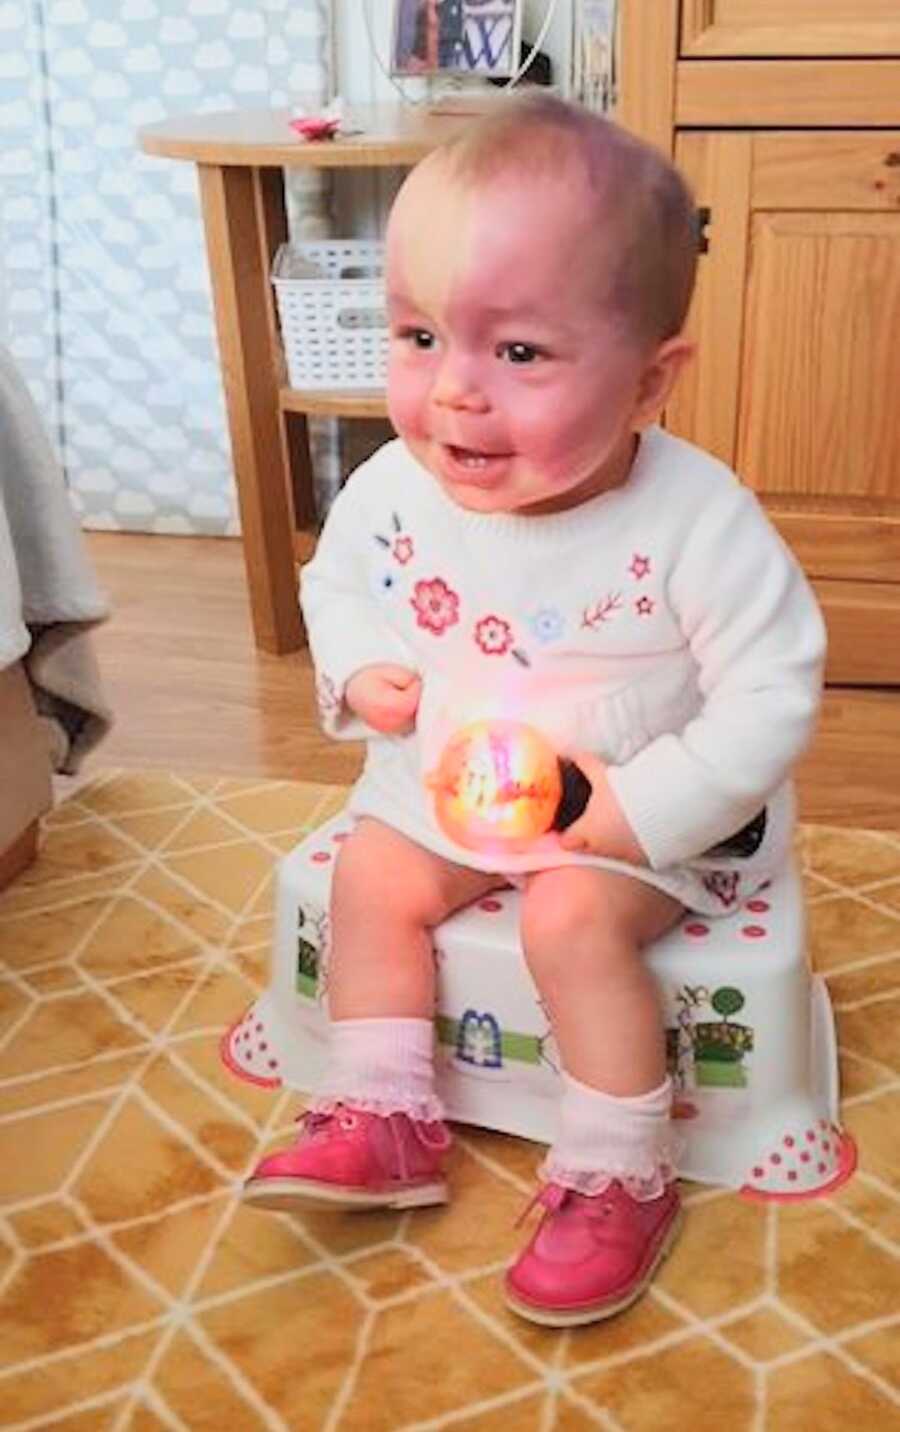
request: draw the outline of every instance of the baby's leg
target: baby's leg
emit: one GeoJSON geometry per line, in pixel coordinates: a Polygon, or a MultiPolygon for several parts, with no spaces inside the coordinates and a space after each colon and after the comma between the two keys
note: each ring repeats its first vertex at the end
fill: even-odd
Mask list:
{"type": "Polygon", "coordinates": [[[375,820],[364,819],[341,847],[332,889],[329,989],[330,1037],[325,1070],[295,1146],[263,1158],[245,1185],[245,1198],[260,1207],[282,1209],[306,1203],[343,1208],[413,1207],[445,1202],[444,1156],[450,1141],[435,1092],[433,1060],[434,972],[431,932],[448,914],[502,883],[502,879],[448,863],[375,820]]]}
{"type": "Polygon", "coordinates": [[[671,1085],[665,1074],[665,1050],[659,996],[644,959],[647,946],[672,926],[682,912],[677,902],[636,879],[588,867],[563,867],[542,872],[530,878],[523,903],[522,936],[526,960],[547,1008],[563,1065],[559,1133],[540,1171],[546,1185],[538,1196],[547,1211],[541,1225],[505,1278],[510,1306],[532,1321],[558,1326],[590,1322],[623,1310],[639,1297],[675,1240],[680,1220],[670,1119],[671,1085]]]}
{"type": "Polygon", "coordinates": [[[656,985],[644,959],[644,950],[675,923],[683,911],[677,901],[640,880],[596,868],[568,866],[545,870],[529,878],[522,912],[522,938],[527,964],[546,1004],[566,1073],[583,1083],[616,1096],[637,1096],[660,1086],[665,1074],[665,1050],[660,1005],[656,985]]]}
{"type": "Polygon", "coordinates": [[[504,883],[502,878],[448,862],[375,819],[364,818],[341,847],[332,887],[331,946],[329,961],[329,1012],[332,1020],[391,1017],[432,1019],[434,1010],[434,970],[431,932],[450,914],[504,883]]]}

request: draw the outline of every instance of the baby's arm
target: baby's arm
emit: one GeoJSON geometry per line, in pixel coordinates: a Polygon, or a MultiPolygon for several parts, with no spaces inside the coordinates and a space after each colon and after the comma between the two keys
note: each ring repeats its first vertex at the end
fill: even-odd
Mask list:
{"type": "Polygon", "coordinates": [[[367,739],[373,729],[387,733],[399,733],[410,728],[418,702],[420,688],[412,652],[387,621],[370,589],[362,547],[371,525],[357,494],[360,490],[352,478],[332,504],[313,558],[302,571],[301,602],[316,673],[316,687],[322,723],[327,733],[339,739],[367,739]]]}
{"type": "Polygon", "coordinates": [[[819,708],[826,642],[821,614],[800,567],[747,489],[729,485],[696,525],[672,573],[668,592],[698,668],[702,708],[682,731],[658,736],[622,766],[605,768],[600,805],[614,798],[648,865],[657,868],[695,857],[729,836],[751,819],[787,776],[810,739],[819,708]]]}

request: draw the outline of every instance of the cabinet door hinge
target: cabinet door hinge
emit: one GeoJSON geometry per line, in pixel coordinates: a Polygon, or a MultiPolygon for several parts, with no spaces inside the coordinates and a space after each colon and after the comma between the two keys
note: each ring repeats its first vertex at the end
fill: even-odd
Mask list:
{"type": "Polygon", "coordinates": [[[696,211],[697,246],[699,254],[706,254],[709,249],[709,239],[706,231],[712,216],[711,208],[707,206],[699,206],[696,211]]]}

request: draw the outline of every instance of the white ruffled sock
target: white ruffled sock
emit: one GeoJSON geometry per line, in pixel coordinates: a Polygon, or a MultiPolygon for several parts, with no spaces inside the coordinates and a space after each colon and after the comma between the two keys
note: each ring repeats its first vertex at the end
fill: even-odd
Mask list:
{"type": "Polygon", "coordinates": [[[417,1121],[431,1122],[443,1118],[443,1107],[434,1090],[433,1025],[429,1019],[384,1017],[335,1020],[330,1027],[330,1046],[326,1072],[311,1104],[314,1110],[330,1111],[339,1103],[385,1115],[401,1111],[417,1121]]]}
{"type": "Polygon", "coordinates": [[[613,1180],[619,1180],[633,1198],[643,1202],[659,1196],[676,1174],[676,1163],[679,1147],[671,1123],[672,1085],[669,1077],[659,1088],[637,1097],[615,1097],[593,1088],[563,1072],[563,1092],[560,1109],[560,1132],[538,1172],[542,1179],[590,1196],[603,1192],[613,1180]]]}

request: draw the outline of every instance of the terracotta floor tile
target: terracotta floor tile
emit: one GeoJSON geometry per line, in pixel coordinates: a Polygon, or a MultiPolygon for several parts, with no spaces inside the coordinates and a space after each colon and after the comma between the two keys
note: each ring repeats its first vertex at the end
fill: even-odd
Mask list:
{"type": "Polygon", "coordinates": [[[656,1351],[611,1368],[576,1376],[572,1382],[578,1391],[589,1394],[596,1406],[608,1409],[624,1432],[647,1432],[651,1429],[690,1428],[692,1432],[721,1432],[724,1425],[731,1432],[753,1432],[755,1413],[755,1391],[751,1373],[709,1341],[700,1336],[671,1348],[656,1351]]]}
{"type": "Polygon", "coordinates": [[[827,981],[832,1001],[836,1007],[877,996],[891,994],[900,995],[900,950],[896,956],[840,975],[831,976],[827,981]]]}
{"type": "Polygon", "coordinates": [[[130,1227],[111,1231],[111,1240],[134,1263],[144,1270],[172,1296],[181,1297],[212,1237],[226,1213],[225,1200],[221,1195],[182,1210],[174,1211],[130,1227]]]}
{"type": "Polygon", "coordinates": [[[201,892],[173,879],[164,868],[152,867],[139,875],[132,888],[134,895],[165,911],[171,921],[201,942],[220,945],[229,933],[234,917],[208,903],[201,892]]]}
{"type": "Polygon", "coordinates": [[[895,997],[879,1002],[873,1002],[863,1008],[837,1011],[838,1036],[841,1044],[856,1052],[892,1069],[900,1075],[900,990],[895,997]]]}
{"type": "Polygon", "coordinates": [[[469,1403],[493,1397],[533,1382],[534,1374],[530,1367],[487,1328],[465,1311],[448,1293],[429,1293],[411,1302],[378,1313],[354,1386],[342,1418],[342,1432],[390,1432],[424,1416],[436,1418],[464,1407],[469,1403]]]}
{"type": "Polygon", "coordinates": [[[809,1341],[809,1337],[784,1318],[775,1306],[761,1308],[720,1328],[720,1335],[758,1363],[766,1363],[787,1353],[796,1351],[809,1341]]]}
{"type": "MultiPolygon", "coordinates": [[[[572,1432],[609,1423],[624,1432],[782,1432],[899,1428],[897,1408],[877,1381],[896,1379],[898,1329],[869,1322],[900,1303],[900,1094],[899,1089],[900,843],[877,834],[805,827],[797,839],[805,863],[813,950],[838,1004],[872,1001],[838,1013],[846,1126],[859,1142],[861,1173],[820,1202],[772,1208],[685,1184],[689,1208],[685,1234],[650,1294],[620,1317],[565,1333],[530,1325],[505,1308],[499,1268],[534,1227],[515,1228],[544,1150],[526,1141],[461,1127],[452,1169],[453,1201],[446,1209],[401,1213],[272,1215],[240,1206],[236,1182],[266,1147],[288,1143],[301,1098],[237,1082],[218,1060],[217,1031],[240,1014],[269,977],[275,856],[342,805],[344,790],[268,781],[119,773],[87,784],[49,822],[43,859],[0,898],[0,951],[26,977],[37,1004],[0,1058],[0,1194],[35,1203],[7,1214],[0,1254],[10,1280],[0,1305],[0,1360],[32,1358],[28,1372],[0,1372],[1,1418],[69,1432],[159,1432],[173,1418],[193,1432],[251,1432],[275,1426],[321,1432],[339,1395],[348,1399],[334,1432],[391,1432],[431,1416],[464,1432],[572,1432]],[[860,1373],[823,1351],[766,1370],[771,1384],[768,1417],[757,1417],[748,1358],[762,1365],[803,1350],[807,1334],[792,1325],[791,1309],[825,1333],[840,1332],[860,1373]],[[202,1277],[151,1381],[160,1408],[139,1387],[161,1338],[167,1297],[182,1297],[199,1268],[202,1277]],[[120,1089],[128,1094],[75,1179],[73,1210],[59,1194],[120,1089]],[[187,1000],[158,1050],[127,1028],[126,1011],[156,1035],[187,1000]],[[689,1321],[728,1315],[744,1308],[715,1343],[689,1321]],[[120,1263],[80,1223],[79,1210],[103,1226],[120,1263]],[[851,888],[874,881],[864,899],[830,893],[829,881],[851,888]],[[122,1016],[91,991],[90,978],[106,982],[122,1016]],[[13,1236],[29,1253],[19,1264],[6,1244],[13,1236]],[[444,1275],[462,1280],[459,1297],[439,1284],[444,1275]],[[553,1393],[541,1384],[543,1370],[563,1380],[553,1393]],[[778,1297],[753,1309],[774,1279],[778,1297]],[[110,1344],[86,1353],[84,1339],[97,1337],[110,1344]]],[[[0,986],[0,1035],[21,1009],[14,984],[0,986]]]]}
{"type": "Polygon", "coordinates": [[[179,876],[200,895],[211,899],[235,914],[240,913],[260,883],[270,871],[276,857],[253,843],[246,841],[212,850],[167,855],[166,867],[179,876]]]}
{"type": "MultiPolygon", "coordinates": [[[[99,1058],[90,1063],[73,1065],[63,1070],[19,1081],[15,1075],[2,1088],[3,1111],[8,1114],[36,1110],[59,1101],[78,1099],[96,1094],[109,1093],[125,1085],[147,1056],[146,1044],[136,1043],[141,1037],[135,1033],[136,1048],[130,1052],[99,1058]]],[[[55,1116],[64,1120],[63,1114],[55,1116]]]]}
{"type": "Polygon", "coordinates": [[[197,1155],[183,1138],[161,1124],[133,1096],[125,1103],[81,1174],[73,1191],[98,1223],[116,1222],[163,1211],[179,1201],[208,1193],[221,1186],[221,1179],[207,1163],[197,1155]]]}
{"type": "Polygon", "coordinates": [[[218,1241],[194,1296],[198,1302],[243,1288],[248,1289],[261,1280],[299,1270],[318,1260],[316,1253],[310,1252],[286,1220],[242,1205],[229,1195],[231,1215],[218,1241]]]}
{"type": "Polygon", "coordinates": [[[181,805],[190,806],[195,800],[193,793],[167,774],[146,771],[138,773],[121,772],[112,778],[80,790],[78,794],[79,804],[101,815],[114,816],[122,811],[152,810],[158,806],[181,805]]]}
{"type": "Polygon", "coordinates": [[[84,945],[79,962],[96,979],[101,980],[130,972],[151,971],[157,967],[204,954],[203,938],[180,921],[149,905],[142,899],[129,894],[110,904],[107,915],[84,945]]]}
{"type": "Polygon", "coordinates": [[[182,853],[204,847],[230,844],[243,839],[241,831],[215,811],[202,807],[189,816],[165,843],[164,852],[167,860],[172,853],[182,853]]]}
{"type": "MultiPolygon", "coordinates": [[[[197,1321],[220,1351],[229,1358],[267,1404],[286,1420],[289,1427],[319,1429],[343,1381],[349,1361],[354,1355],[364,1315],[361,1306],[340,1280],[325,1274],[313,1274],[286,1284],[242,1296],[224,1305],[197,1314],[197,1321]]],[[[387,1388],[381,1379],[374,1399],[381,1404],[387,1388]]],[[[218,1423],[217,1432],[229,1423],[218,1423]]]]}
{"type": "Polygon", "coordinates": [[[880,1178],[896,1191],[900,1190],[900,1139],[896,1136],[900,1125],[900,1091],[885,1092],[868,1101],[854,1105],[844,1113],[847,1127],[857,1142],[861,1168],[880,1178]]]}
{"type": "Polygon", "coordinates": [[[106,888],[87,899],[75,899],[72,903],[47,910],[29,910],[5,915],[0,921],[0,955],[10,969],[25,971],[36,965],[45,965],[68,959],[80,946],[86,935],[108,908],[110,895],[106,888]]]}
{"type": "Polygon", "coordinates": [[[766,1207],[733,1195],[691,1207],[687,1212],[683,1234],[659,1276],[659,1286],[699,1317],[716,1316],[759,1297],[765,1290],[764,1247],[768,1211],[766,1207]]]}
{"type": "Polygon", "coordinates": [[[4,1034],[18,1022],[33,1003],[33,999],[12,982],[4,979],[0,979],[0,1035],[4,1034]]]}
{"type": "Polygon", "coordinates": [[[486,1171],[462,1150],[458,1148],[451,1167],[451,1201],[448,1206],[434,1210],[424,1209],[411,1221],[406,1241],[420,1249],[446,1271],[458,1272],[513,1256],[527,1234],[523,1228],[516,1229],[515,1224],[523,1208],[523,1195],[505,1180],[486,1171]]]}
{"type": "Polygon", "coordinates": [[[879,1391],[827,1353],[817,1353],[769,1374],[766,1432],[793,1432],[808,1428],[813,1432],[848,1432],[852,1429],[866,1429],[870,1432],[900,1432],[900,1407],[887,1401],[879,1391]]]}
{"type": "MultiPolygon", "coordinates": [[[[284,832],[292,836],[296,845],[302,837],[299,833],[308,821],[323,795],[330,798],[332,787],[308,788],[286,783],[271,786],[264,792],[236,792],[216,795],[216,803],[250,831],[261,833],[284,832]]],[[[321,817],[316,823],[322,823],[321,817]]]]}
{"type": "Polygon", "coordinates": [[[61,1065],[87,1061],[97,1056],[133,1047],[140,1039],[98,995],[87,991],[69,994],[35,1005],[30,1015],[0,1052],[0,1080],[35,1072],[61,1065]]]}
{"type": "Polygon", "coordinates": [[[163,1305],[119,1267],[99,1245],[85,1241],[71,1247],[32,1255],[17,1271],[0,1298],[0,1346],[8,1366],[39,1356],[67,1349],[159,1317],[163,1305]]]}
{"type": "Polygon", "coordinates": [[[839,896],[812,905],[808,912],[809,943],[813,967],[824,973],[837,966],[843,966],[877,955],[892,953],[900,947],[900,927],[896,919],[850,897],[839,896]]]}
{"type": "Polygon", "coordinates": [[[432,1277],[407,1250],[398,1248],[375,1252],[353,1261],[348,1267],[348,1272],[366,1298],[376,1303],[387,1301],[433,1285],[432,1277]]]}
{"type": "Polygon", "coordinates": [[[73,1210],[59,1200],[50,1199],[44,1202],[7,1215],[9,1223],[18,1238],[30,1249],[39,1249],[46,1245],[76,1236],[84,1236],[85,1225],[73,1210]]]}
{"type": "Polygon", "coordinates": [[[0,1195],[5,1203],[53,1194],[59,1189],[79,1157],[86,1142],[107,1115],[109,1100],[92,1100],[67,1108],[64,1119],[55,1111],[18,1118],[0,1124],[0,1195]]]}
{"type": "Polygon", "coordinates": [[[147,851],[154,851],[159,849],[178,826],[186,820],[188,808],[184,806],[177,806],[173,808],[129,814],[116,815],[114,823],[116,830],[135,841],[147,851]]]}
{"type": "Polygon", "coordinates": [[[858,1338],[848,1339],[844,1345],[848,1353],[875,1373],[900,1394],[900,1309],[895,1309],[891,1326],[870,1332],[858,1338]]]}
{"type": "Polygon", "coordinates": [[[212,1027],[221,1030],[235,1021],[255,997],[254,989],[229,970],[226,966],[219,965],[214,967],[196,984],[189,1001],[173,1026],[173,1033],[180,1033],[187,1030],[212,1027]]]}
{"type": "Polygon", "coordinates": [[[822,1204],[783,1206],[779,1209],[779,1261],[777,1293],[780,1301],[790,1307],[823,1332],[833,1334],[874,1319],[880,1319],[900,1308],[900,1260],[860,1235],[822,1204]]]}
{"type": "Polygon", "coordinates": [[[805,848],[810,869],[841,885],[853,888],[895,874],[900,866],[900,847],[888,837],[876,832],[857,831],[833,827],[809,827],[805,848]]]}
{"type": "MultiPolygon", "coordinates": [[[[549,1393],[542,1392],[504,1401],[500,1406],[459,1420],[455,1418],[452,1425],[455,1432],[542,1432],[549,1393]]],[[[559,1421],[553,1421],[554,1431],[560,1426],[559,1421]]]]}
{"type": "Polygon", "coordinates": [[[259,1131],[273,1109],[273,1092],[238,1079],[225,1069],[219,1057],[217,1045],[207,1034],[172,1040],[171,1048],[181,1061],[200,1076],[200,1087],[181,1072],[168,1057],[160,1056],[143,1077],[142,1086],[151,1098],[229,1166],[243,1173],[247,1160],[256,1148],[259,1131]],[[257,1126],[256,1130],[248,1128],[236,1118],[240,1111],[247,1113],[257,1126]],[[227,1103],[223,1109],[203,1085],[218,1091],[227,1103]]]}

